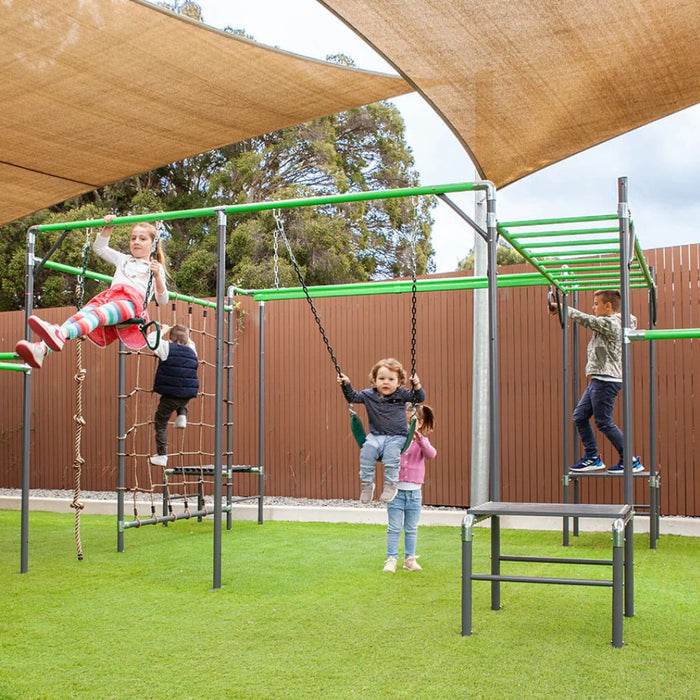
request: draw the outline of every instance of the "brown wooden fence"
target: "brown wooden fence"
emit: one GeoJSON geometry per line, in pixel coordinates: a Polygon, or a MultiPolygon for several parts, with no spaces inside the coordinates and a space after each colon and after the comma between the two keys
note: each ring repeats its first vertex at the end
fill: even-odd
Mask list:
{"type": "MultiPolygon", "coordinates": [[[[353,499],[358,497],[358,450],[350,433],[348,414],[332,365],[305,300],[267,302],[265,306],[264,466],[266,495],[353,499]]],[[[544,287],[499,290],[501,417],[501,499],[516,501],[560,501],[562,465],[561,332],[557,322],[546,313],[544,287]]],[[[429,292],[418,296],[417,368],[438,421],[433,440],[440,454],[429,466],[424,502],[455,507],[470,504],[471,412],[485,408],[472,406],[472,292],[429,292]]],[[[700,357],[698,340],[657,341],[658,411],[657,426],[662,515],[700,516],[699,459],[696,448],[699,408],[700,357]]],[[[393,356],[410,363],[410,295],[383,295],[320,299],[316,303],[341,367],[358,388],[366,386],[369,368],[381,357],[393,356]]],[[[32,375],[31,488],[73,488],[74,355],[70,345],[62,353],[49,356],[43,368],[32,375]]],[[[83,489],[115,490],[117,441],[117,348],[98,350],[86,342],[83,360],[88,369],[83,402],[88,423],[83,440],[83,489]]],[[[242,322],[234,353],[234,460],[240,464],[258,463],[258,356],[259,304],[242,296],[242,322]]],[[[659,293],[658,328],[700,327],[700,245],[646,251],[647,260],[657,271],[659,293]]],[[[19,487],[21,470],[22,373],[1,372],[0,487],[19,487]]],[[[634,451],[645,461],[649,452],[649,345],[633,342],[634,451]]],[[[177,449],[213,451],[213,429],[199,429],[195,422],[213,423],[213,399],[203,397],[191,403],[192,416],[185,440],[177,449]]],[[[622,479],[582,479],[583,502],[619,502],[622,497],[622,479]]],[[[23,329],[23,312],[0,313],[0,347],[10,351],[23,329]]],[[[136,381],[147,387],[152,379],[153,359],[128,357],[130,387],[136,381]]],[[[633,291],[632,307],[641,327],[648,327],[647,292],[633,291]]],[[[254,477],[242,475],[235,489],[246,496],[255,491],[254,477]]],[[[152,428],[141,429],[138,452],[152,451],[152,428]]],[[[649,503],[645,480],[635,479],[635,502],[649,503]]],[[[200,307],[193,308],[192,327],[213,326],[213,313],[205,323],[200,307]]],[[[144,458],[132,475],[142,483],[152,478],[144,458]]],[[[199,352],[214,358],[213,339],[201,335],[199,352]]],[[[578,363],[582,374],[588,332],[582,329],[578,363]]],[[[42,313],[49,320],[62,321],[69,310],[55,309],[42,313]]],[[[145,394],[139,417],[152,413],[156,404],[145,394]]],[[[606,464],[617,460],[603,438],[600,443],[606,464]]],[[[187,323],[187,305],[178,303],[177,319],[187,323]]],[[[578,305],[589,311],[592,299],[583,297],[578,305]]],[[[173,313],[163,309],[162,320],[172,323],[173,313]]],[[[529,270],[520,266],[501,270],[508,273],[529,270]]],[[[213,374],[204,379],[213,392],[213,374]]],[[[171,432],[173,444],[181,437],[171,432]]]]}

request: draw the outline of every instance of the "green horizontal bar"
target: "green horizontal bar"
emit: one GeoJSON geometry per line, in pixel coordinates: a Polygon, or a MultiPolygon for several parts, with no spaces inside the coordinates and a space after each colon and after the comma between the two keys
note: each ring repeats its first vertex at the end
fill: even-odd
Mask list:
{"type": "Polygon", "coordinates": [[[0,370],[7,370],[12,371],[25,372],[32,368],[23,363],[14,363],[0,362],[0,370]]]}
{"type": "MultiPolygon", "coordinates": [[[[232,214],[266,210],[303,207],[415,196],[424,196],[487,189],[488,184],[484,182],[468,182],[429,186],[420,186],[385,190],[367,191],[345,194],[318,196],[266,202],[260,202],[195,209],[115,217],[111,225],[131,224],[149,221],[165,221],[189,218],[216,216],[218,211],[223,211],[228,214],[232,214]]],[[[103,219],[36,225],[35,230],[43,232],[87,228],[106,225],[103,219]]]]}
{"type": "Polygon", "coordinates": [[[553,278],[559,275],[575,277],[582,273],[594,271],[616,270],[620,269],[618,265],[607,265],[595,266],[589,265],[591,266],[565,267],[567,268],[551,269],[547,270],[553,278]]]}
{"type": "Polygon", "coordinates": [[[616,227],[604,227],[606,228],[586,229],[574,229],[550,231],[520,232],[516,233],[508,232],[511,237],[516,240],[521,240],[526,238],[549,237],[570,236],[615,233],[620,230],[616,227]]]}
{"type": "Polygon", "coordinates": [[[618,220],[618,214],[605,214],[603,215],[592,215],[588,216],[526,220],[499,222],[499,227],[507,228],[512,227],[537,226],[547,225],[592,222],[595,221],[618,220]]]}
{"type": "MultiPolygon", "coordinates": [[[[169,292],[169,299],[174,299],[194,304],[211,308],[217,308],[217,303],[179,294],[174,292],[169,292]]],[[[78,276],[82,274],[82,269],[48,260],[44,264],[47,268],[66,273],[78,276]]],[[[104,282],[111,283],[112,277],[102,273],[86,270],[85,277],[104,282]]],[[[229,312],[232,307],[225,306],[224,309],[229,312]]]]}
{"type": "MultiPolygon", "coordinates": [[[[606,285],[604,280],[587,283],[586,281],[579,284],[573,284],[569,286],[560,285],[561,291],[576,291],[606,289],[619,289],[620,287],[619,279],[612,279],[606,285]]],[[[630,283],[630,289],[636,289],[640,288],[648,289],[648,285],[646,284],[635,283],[635,284],[630,283]]]]}
{"type": "MultiPolygon", "coordinates": [[[[308,287],[309,295],[313,298],[407,293],[412,291],[412,280],[388,280],[386,281],[308,287]]],[[[474,277],[446,278],[417,280],[416,287],[419,292],[462,290],[486,288],[488,284],[488,277],[474,277]]],[[[549,282],[539,273],[524,273],[509,275],[498,275],[498,287],[509,288],[531,286],[545,286],[549,282]]],[[[253,298],[258,301],[266,301],[305,298],[302,287],[277,289],[253,290],[253,298]]]]}
{"type": "MultiPolygon", "coordinates": [[[[581,255],[586,253],[590,254],[592,251],[552,251],[551,255],[545,252],[540,252],[539,256],[547,257],[562,256],[572,256],[581,255]]],[[[618,249],[603,249],[597,252],[601,255],[605,255],[612,254],[618,252],[618,249]]]]}
{"type": "Polygon", "coordinates": [[[645,340],[668,339],[681,339],[700,338],[700,328],[690,328],[688,329],[668,329],[640,330],[629,332],[627,335],[630,340],[645,340]]]}
{"type": "Polygon", "coordinates": [[[9,360],[18,359],[18,355],[16,353],[12,352],[0,352],[0,360],[9,360]]]}
{"type": "MultiPolygon", "coordinates": [[[[553,278],[564,282],[592,280],[599,279],[616,279],[619,281],[620,277],[619,274],[615,275],[612,275],[608,272],[596,273],[592,272],[568,276],[566,274],[556,275],[552,275],[553,278]]],[[[630,276],[630,282],[635,281],[646,281],[643,275],[639,273],[630,276]]]]}
{"type": "MultiPolygon", "coordinates": [[[[592,258],[582,258],[578,260],[570,260],[564,264],[571,266],[582,264],[588,264],[600,262],[607,263],[617,263],[616,267],[619,269],[619,255],[618,257],[592,258]]],[[[555,265],[560,264],[563,262],[555,258],[548,261],[539,261],[543,265],[555,265]]],[[[577,268],[571,267],[570,269],[574,270],[577,268]]]]}
{"type": "Polygon", "coordinates": [[[568,247],[575,246],[584,246],[607,245],[618,243],[618,239],[595,239],[594,240],[558,241],[547,241],[540,243],[534,243],[524,244],[523,247],[526,250],[546,248],[568,247]]]}

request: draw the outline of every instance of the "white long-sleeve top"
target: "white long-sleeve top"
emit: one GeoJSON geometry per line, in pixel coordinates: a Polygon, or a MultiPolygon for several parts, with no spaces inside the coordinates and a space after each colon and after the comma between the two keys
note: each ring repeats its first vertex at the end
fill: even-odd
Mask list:
{"type": "Polygon", "coordinates": [[[164,292],[161,294],[157,293],[155,281],[153,281],[149,299],[145,299],[150,272],[148,260],[141,260],[117,251],[109,246],[109,238],[98,234],[93,246],[95,252],[99,257],[116,266],[111,285],[124,284],[129,285],[140,292],[146,304],[154,297],[159,305],[165,305],[169,297],[167,290],[164,271],[161,266],[160,276],[163,283],[164,292]]]}

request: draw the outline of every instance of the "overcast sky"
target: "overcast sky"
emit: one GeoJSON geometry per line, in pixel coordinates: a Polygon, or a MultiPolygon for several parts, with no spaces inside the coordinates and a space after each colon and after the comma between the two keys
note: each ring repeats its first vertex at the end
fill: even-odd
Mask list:
{"type": "MultiPolygon", "coordinates": [[[[700,242],[700,106],[695,106],[562,161],[497,192],[497,218],[502,220],[573,216],[616,212],[617,177],[628,176],[630,205],[636,232],[644,249],[700,242]]],[[[197,0],[202,8],[206,24],[222,29],[226,26],[244,30],[257,41],[302,55],[323,59],[329,54],[345,53],[361,68],[393,73],[392,69],[348,28],[313,0],[197,0]]],[[[446,126],[418,95],[408,95],[392,100],[405,118],[406,134],[423,185],[477,180],[471,160],[446,126]]],[[[447,206],[441,203],[434,211],[433,242],[437,272],[452,271],[473,246],[473,233],[447,206]]],[[[472,194],[451,195],[469,214],[473,213],[472,194]]]]}

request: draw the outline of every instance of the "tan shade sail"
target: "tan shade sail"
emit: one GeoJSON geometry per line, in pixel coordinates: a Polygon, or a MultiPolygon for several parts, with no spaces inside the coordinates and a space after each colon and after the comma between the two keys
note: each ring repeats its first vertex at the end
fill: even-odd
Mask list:
{"type": "Polygon", "coordinates": [[[207,27],[135,0],[41,0],[37,2],[14,1],[0,4],[0,224],[98,187],[211,149],[302,122],[412,91],[402,78],[341,67],[268,48],[207,27]]]}
{"type": "Polygon", "coordinates": [[[700,1],[692,0],[414,0],[320,0],[380,52],[434,106],[471,155],[481,175],[501,187],[596,144],[700,102],[700,1]]]}

